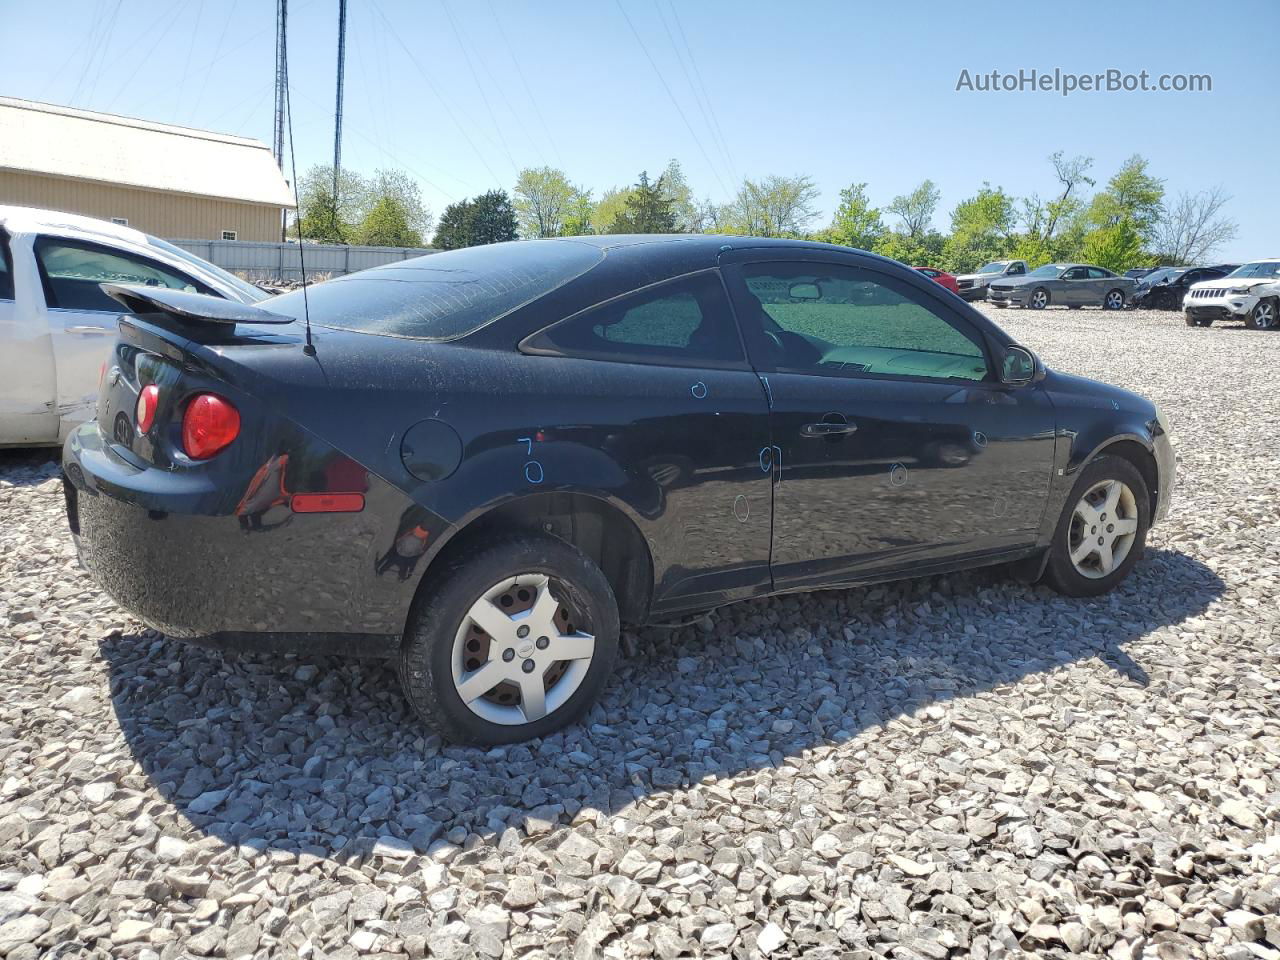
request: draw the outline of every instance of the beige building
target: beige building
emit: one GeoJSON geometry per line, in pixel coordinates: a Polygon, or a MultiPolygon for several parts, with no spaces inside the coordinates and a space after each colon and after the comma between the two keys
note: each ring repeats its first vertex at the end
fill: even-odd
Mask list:
{"type": "Polygon", "coordinates": [[[16,204],[87,215],[127,225],[166,239],[280,241],[283,210],[295,207],[293,196],[267,145],[251,139],[0,96],[0,204],[16,204]]]}

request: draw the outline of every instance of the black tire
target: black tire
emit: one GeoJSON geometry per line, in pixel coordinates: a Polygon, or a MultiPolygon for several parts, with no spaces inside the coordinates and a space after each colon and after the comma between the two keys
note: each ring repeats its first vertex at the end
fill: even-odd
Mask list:
{"type": "Polygon", "coordinates": [[[1151,501],[1149,492],[1142,475],[1132,463],[1123,457],[1103,455],[1095,459],[1082,470],[1066,500],[1051,544],[1044,578],[1046,583],[1062,594],[1074,597],[1096,596],[1112,589],[1125,579],[1142,554],[1150,524],[1151,501]],[[1074,508],[1089,489],[1103,480],[1119,480],[1132,491],[1137,513],[1137,524],[1135,538],[1126,557],[1108,575],[1097,578],[1086,577],[1077,570],[1071,559],[1069,541],[1074,508]]]}
{"type": "Polygon", "coordinates": [[[1260,299],[1245,319],[1245,327],[1252,330],[1263,330],[1272,331],[1280,328],[1280,302],[1270,298],[1260,299]]]}
{"type": "Polygon", "coordinates": [[[536,534],[518,534],[484,542],[438,572],[433,569],[413,609],[400,652],[399,675],[406,696],[415,712],[448,741],[489,746],[516,742],[552,733],[578,719],[598,698],[614,669],[619,645],[619,620],[616,600],[609,583],[595,563],[571,545],[552,537],[536,534]],[[522,574],[541,574],[553,578],[553,596],[571,608],[595,637],[595,647],[587,671],[576,690],[562,705],[536,721],[512,724],[497,723],[477,715],[463,701],[455,685],[452,662],[455,638],[474,602],[502,580],[522,574]]]}
{"type": "Polygon", "coordinates": [[[1118,288],[1114,288],[1105,294],[1102,305],[1104,310],[1120,310],[1124,308],[1126,299],[1124,291],[1118,288]],[[1114,298],[1113,295],[1117,295],[1118,299],[1114,298]]]}
{"type": "Polygon", "coordinates": [[[1051,302],[1051,297],[1048,290],[1042,287],[1037,287],[1032,292],[1027,302],[1028,307],[1035,310],[1041,310],[1046,308],[1051,302]],[[1038,299],[1037,294],[1043,294],[1043,299],[1038,299]]]}
{"type": "Polygon", "coordinates": [[[1184,314],[1185,325],[1189,327],[1196,327],[1201,324],[1190,314],[1184,314]]]}

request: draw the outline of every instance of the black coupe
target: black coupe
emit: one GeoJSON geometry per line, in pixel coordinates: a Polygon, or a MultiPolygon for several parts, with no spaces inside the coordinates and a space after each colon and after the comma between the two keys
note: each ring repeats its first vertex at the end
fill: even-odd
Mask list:
{"type": "Polygon", "coordinates": [[[394,656],[412,706],[449,739],[492,744],[549,733],[583,713],[604,687],[618,651],[620,624],[668,623],[740,598],[893,579],[999,563],[1075,597],[1112,589],[1140,559],[1148,526],[1167,511],[1174,463],[1166,423],[1153,403],[1123,390],[1053,371],[959,298],[900,263],[842,247],[788,240],[694,236],[606,237],[519,242],[458,250],[361,272],[248,306],[157,287],[104,285],[129,311],[102,377],[96,419],[73,433],[63,449],[68,516],[83,561],[113,598],[167,635],[229,645],[394,656]]]}

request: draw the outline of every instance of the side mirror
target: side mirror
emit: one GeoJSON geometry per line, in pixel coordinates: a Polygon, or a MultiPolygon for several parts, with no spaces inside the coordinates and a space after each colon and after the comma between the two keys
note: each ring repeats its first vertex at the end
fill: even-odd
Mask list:
{"type": "Polygon", "coordinates": [[[798,300],[820,300],[822,295],[819,286],[815,283],[802,283],[794,283],[789,287],[788,294],[789,299],[798,300]]]}
{"type": "Polygon", "coordinates": [[[1001,365],[1001,382],[1008,385],[1018,385],[1032,383],[1041,378],[1043,367],[1031,351],[1019,345],[1009,345],[1005,350],[1001,365]]]}

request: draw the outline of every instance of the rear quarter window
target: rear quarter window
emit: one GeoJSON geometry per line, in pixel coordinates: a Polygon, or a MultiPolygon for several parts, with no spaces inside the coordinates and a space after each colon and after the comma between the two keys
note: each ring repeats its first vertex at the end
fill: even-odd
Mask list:
{"type": "Polygon", "coordinates": [[[563,240],[531,240],[464,248],[363,271],[308,287],[305,304],[301,289],[261,304],[266,309],[302,320],[308,307],[312,324],[331,328],[425,340],[439,341],[460,338],[539,298],[588,271],[603,259],[603,251],[593,245],[563,240]]]}

